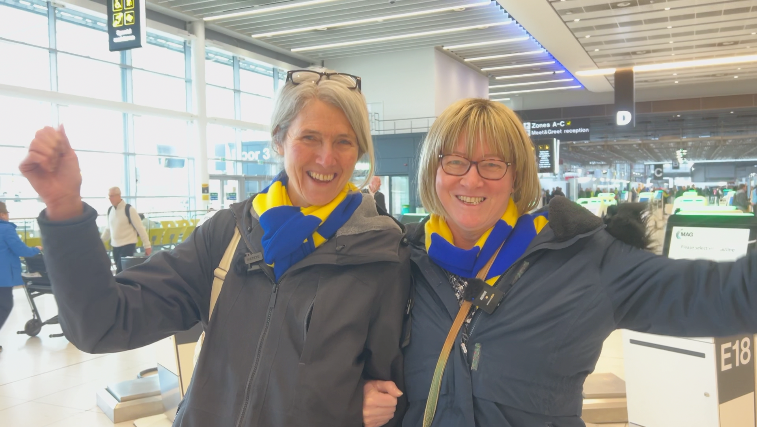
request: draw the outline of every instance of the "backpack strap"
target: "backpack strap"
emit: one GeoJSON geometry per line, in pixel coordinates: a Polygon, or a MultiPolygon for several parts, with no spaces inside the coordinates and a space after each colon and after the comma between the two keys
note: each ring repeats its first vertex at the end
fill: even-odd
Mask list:
{"type": "Polygon", "coordinates": [[[126,204],[125,209],[126,216],[129,223],[135,230],[136,232],[136,228],[134,225],[130,216],[130,210],[131,206],[130,204],[126,204]]]}
{"type": "Polygon", "coordinates": [[[238,227],[234,226],[234,234],[218,266],[214,271],[214,277],[212,287],[209,314],[209,321],[212,316],[217,300],[219,296],[228,271],[229,271],[233,257],[241,237],[238,227]]]}
{"type": "MultiPolygon", "coordinates": [[[[233,257],[241,237],[239,230],[235,224],[234,229],[234,233],[230,242],[226,249],[218,267],[214,271],[214,277],[212,285],[209,313],[209,321],[212,316],[216,304],[224,283],[227,274],[230,268],[233,257]]],[[[198,359],[204,343],[205,331],[203,331],[200,336],[195,346],[193,361],[193,367],[197,364],[198,359]]]]}

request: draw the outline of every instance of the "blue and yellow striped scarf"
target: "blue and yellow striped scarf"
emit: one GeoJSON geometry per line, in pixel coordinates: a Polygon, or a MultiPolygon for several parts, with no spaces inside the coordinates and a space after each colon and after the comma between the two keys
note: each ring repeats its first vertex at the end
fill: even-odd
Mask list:
{"type": "Polygon", "coordinates": [[[253,199],[253,208],[259,217],[259,221],[264,231],[262,242],[265,262],[273,267],[277,282],[292,265],[304,258],[335,234],[338,229],[351,217],[362,201],[362,196],[357,187],[350,183],[327,205],[302,208],[293,206],[287,192],[288,176],[282,171],[269,186],[253,199]]]}
{"type": "Polygon", "coordinates": [[[435,263],[451,273],[467,278],[474,278],[494,254],[504,241],[503,246],[492,265],[485,281],[492,286],[499,278],[526,250],[531,242],[548,222],[547,213],[531,214],[525,214],[519,217],[516,205],[511,198],[503,216],[493,227],[485,232],[471,250],[465,250],[454,246],[452,233],[443,217],[433,214],[425,225],[425,241],[428,254],[435,263]]]}

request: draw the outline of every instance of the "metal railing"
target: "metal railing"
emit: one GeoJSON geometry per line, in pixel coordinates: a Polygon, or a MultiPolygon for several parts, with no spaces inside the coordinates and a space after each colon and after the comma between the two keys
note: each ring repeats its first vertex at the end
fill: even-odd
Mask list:
{"type": "Polygon", "coordinates": [[[375,117],[372,117],[371,122],[371,132],[373,135],[396,134],[427,132],[436,119],[436,117],[424,117],[388,120],[381,120],[375,117]]]}
{"type": "MultiPolygon", "coordinates": [[[[196,211],[176,211],[154,212],[142,213],[148,221],[146,229],[149,230],[155,228],[162,228],[161,221],[171,221],[200,219],[208,212],[203,210],[196,211]]],[[[30,239],[34,239],[42,237],[37,222],[37,218],[13,218],[9,221],[17,225],[16,231],[25,242],[30,239]]],[[[100,232],[105,228],[105,214],[98,214],[97,223],[100,232]]]]}

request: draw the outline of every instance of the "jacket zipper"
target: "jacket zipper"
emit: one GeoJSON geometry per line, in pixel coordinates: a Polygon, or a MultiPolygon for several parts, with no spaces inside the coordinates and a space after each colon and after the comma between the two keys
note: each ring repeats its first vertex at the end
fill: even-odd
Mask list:
{"type": "MultiPolygon", "coordinates": [[[[275,306],[280,279],[278,283],[268,274],[267,270],[260,268],[273,284],[266,316],[266,321],[258,341],[256,355],[246,383],[244,397],[244,402],[237,421],[236,426],[241,427],[249,403],[251,386],[256,374],[262,355],[262,347],[266,339],[270,326],[273,311],[275,306]]],[[[242,239],[249,250],[252,251],[252,246],[248,240],[243,227],[239,230],[242,235],[242,239]]]]}
{"type": "Polygon", "coordinates": [[[278,288],[278,284],[274,283],[269,303],[265,325],[258,342],[256,356],[247,381],[245,389],[245,398],[236,426],[240,427],[249,404],[251,384],[256,374],[262,353],[262,347],[267,335],[270,326],[272,314],[276,301],[278,288]]]}

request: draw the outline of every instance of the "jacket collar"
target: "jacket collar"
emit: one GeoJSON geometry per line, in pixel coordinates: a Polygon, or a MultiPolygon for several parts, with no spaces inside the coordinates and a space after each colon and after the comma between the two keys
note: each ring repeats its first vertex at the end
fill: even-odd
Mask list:
{"type": "Polygon", "coordinates": [[[12,226],[14,229],[17,228],[17,224],[7,221],[0,219],[0,226],[12,226]]]}

